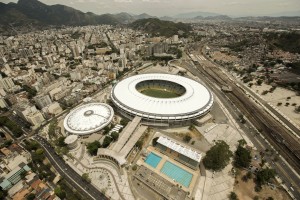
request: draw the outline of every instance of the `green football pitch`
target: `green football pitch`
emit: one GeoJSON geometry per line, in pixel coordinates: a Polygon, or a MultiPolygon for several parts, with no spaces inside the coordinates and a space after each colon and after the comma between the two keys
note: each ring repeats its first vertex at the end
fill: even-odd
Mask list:
{"type": "Polygon", "coordinates": [[[180,95],[173,92],[172,92],[165,90],[156,89],[152,89],[148,88],[150,89],[146,89],[140,92],[143,94],[151,97],[160,98],[172,98],[179,97],[180,95]]]}

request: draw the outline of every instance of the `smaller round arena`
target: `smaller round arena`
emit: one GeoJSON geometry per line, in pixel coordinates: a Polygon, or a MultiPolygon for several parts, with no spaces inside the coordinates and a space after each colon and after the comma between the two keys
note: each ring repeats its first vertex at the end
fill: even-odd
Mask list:
{"type": "Polygon", "coordinates": [[[113,109],[109,105],[102,103],[89,103],[76,108],[73,110],[65,117],[64,122],[64,127],[66,131],[72,134],[79,135],[85,135],[94,133],[100,130],[106,126],[110,123],[114,115],[114,113],[113,109]]]}

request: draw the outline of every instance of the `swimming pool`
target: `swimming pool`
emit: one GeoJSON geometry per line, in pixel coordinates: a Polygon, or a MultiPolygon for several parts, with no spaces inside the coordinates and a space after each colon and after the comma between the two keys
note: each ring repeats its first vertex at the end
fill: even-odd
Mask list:
{"type": "Polygon", "coordinates": [[[161,157],[151,152],[147,157],[145,161],[146,163],[154,168],[156,168],[158,164],[161,160],[161,157]]]}
{"type": "Polygon", "coordinates": [[[166,161],[161,170],[162,173],[166,175],[172,179],[173,179],[181,184],[186,187],[190,187],[189,186],[192,179],[193,175],[185,170],[174,164],[168,161],[166,161]]]}

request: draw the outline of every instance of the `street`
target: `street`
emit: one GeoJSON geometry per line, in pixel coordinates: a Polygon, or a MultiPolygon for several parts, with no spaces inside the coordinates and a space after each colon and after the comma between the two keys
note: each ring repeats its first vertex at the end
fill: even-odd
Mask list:
{"type": "Polygon", "coordinates": [[[41,137],[37,135],[33,138],[41,145],[45,151],[45,155],[49,160],[54,167],[61,176],[78,191],[87,195],[83,195],[90,199],[97,200],[104,200],[108,198],[99,191],[99,190],[89,183],[83,180],[81,176],[76,172],[67,164],[65,162],[62,158],[55,153],[55,151],[47,141],[41,137]]]}

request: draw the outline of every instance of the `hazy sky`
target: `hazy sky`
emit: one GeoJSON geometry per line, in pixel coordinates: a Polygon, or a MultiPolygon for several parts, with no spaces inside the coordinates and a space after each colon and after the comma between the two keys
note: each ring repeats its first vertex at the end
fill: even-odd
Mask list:
{"type": "MultiPolygon", "coordinates": [[[[281,14],[285,15],[291,13],[300,15],[300,0],[39,0],[42,2],[50,5],[55,4],[62,4],[81,10],[85,12],[90,11],[97,14],[110,13],[126,12],[134,14],[148,13],[149,14],[159,16],[163,16],[167,15],[170,16],[182,13],[199,11],[208,12],[212,12],[234,16],[264,15],[281,14]]],[[[0,1],[5,3],[12,2],[17,2],[17,0],[0,0],[0,1]]]]}

